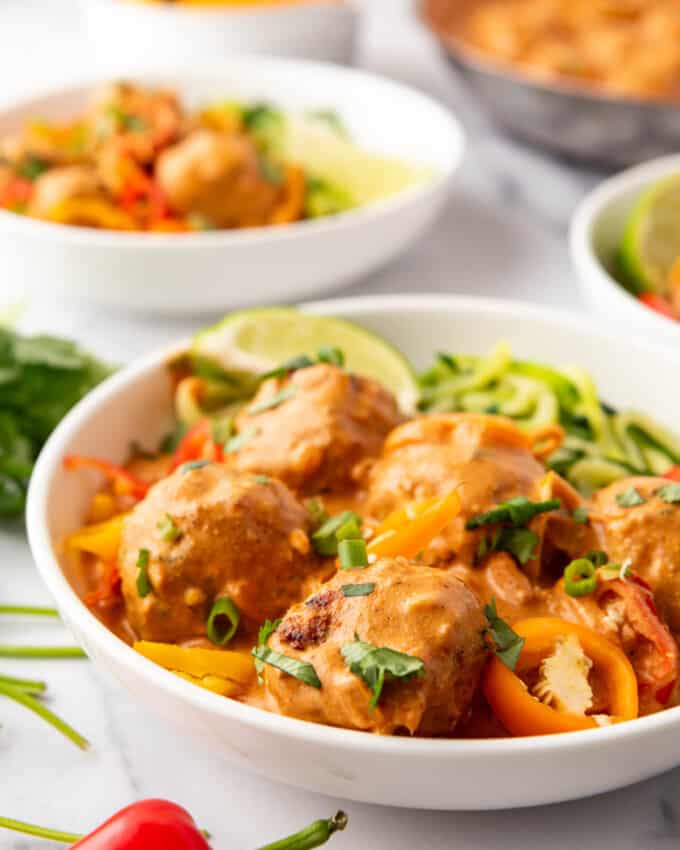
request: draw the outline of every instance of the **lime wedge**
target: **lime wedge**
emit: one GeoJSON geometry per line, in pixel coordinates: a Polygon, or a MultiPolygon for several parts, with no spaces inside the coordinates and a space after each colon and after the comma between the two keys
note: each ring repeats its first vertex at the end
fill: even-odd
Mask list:
{"type": "Polygon", "coordinates": [[[664,294],[671,268],[680,255],[680,174],[657,182],[643,193],[632,210],[627,221],[618,256],[620,269],[625,278],[625,283],[636,293],[648,291],[664,294]]]}
{"type": "Polygon", "coordinates": [[[268,371],[301,354],[314,357],[319,349],[325,346],[335,346],[343,351],[347,370],[378,380],[394,394],[402,410],[409,412],[414,410],[419,394],[416,376],[411,365],[399,351],[383,339],[359,326],[341,319],[310,314],[286,307],[266,307],[239,311],[228,315],[217,324],[197,333],[192,344],[192,354],[210,362],[228,372],[257,374],[268,371]]]}
{"type": "Polygon", "coordinates": [[[396,158],[376,155],[359,147],[346,136],[337,132],[327,121],[303,115],[292,115],[287,118],[279,143],[281,156],[287,160],[300,163],[311,176],[326,181],[342,189],[350,195],[355,205],[362,205],[386,198],[409,187],[425,182],[432,175],[432,169],[396,158]]]}

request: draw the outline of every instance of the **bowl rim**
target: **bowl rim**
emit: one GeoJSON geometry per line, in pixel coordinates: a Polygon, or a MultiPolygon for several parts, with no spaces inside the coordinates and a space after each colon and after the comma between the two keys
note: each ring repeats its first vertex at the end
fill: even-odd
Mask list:
{"type": "Polygon", "coordinates": [[[579,202],[571,217],[568,239],[572,263],[586,293],[593,286],[607,292],[632,319],[644,315],[646,321],[654,323],[658,330],[667,334],[673,328],[680,333],[680,321],[669,318],[639,303],[633,294],[609,272],[597,255],[594,246],[594,229],[606,208],[630,189],[637,188],[640,193],[647,184],[676,173],[680,175],[680,154],[670,154],[647,161],[624,170],[601,182],[579,202]]]}
{"type": "Polygon", "coordinates": [[[427,0],[419,0],[419,10],[421,18],[449,57],[478,72],[497,77],[509,79],[513,83],[547,93],[560,94],[584,101],[591,101],[599,105],[630,107],[638,109],[674,111],[680,106],[680,99],[672,100],[659,97],[642,98],[622,93],[607,93],[571,78],[560,76],[556,74],[552,77],[533,76],[527,72],[522,72],[521,67],[490,55],[482,49],[469,42],[461,35],[443,31],[436,24],[431,14],[427,10],[427,0]]]}
{"type": "MultiPolygon", "coordinates": [[[[186,340],[136,360],[108,379],[77,404],[59,425],[40,454],[29,487],[26,521],[30,546],[40,574],[68,622],[74,622],[103,656],[114,657],[117,665],[130,669],[135,676],[168,696],[228,722],[236,722],[273,735],[389,757],[427,757],[434,760],[474,758],[479,755],[558,753],[566,748],[581,751],[607,741],[623,743],[633,737],[680,726],[680,706],[620,724],[599,728],[595,739],[591,730],[523,738],[491,739],[434,739],[379,736],[364,732],[322,725],[276,714],[222,697],[192,685],[144,658],[112,632],[90,612],[68,582],[58,562],[48,530],[48,491],[72,437],[104,399],[121,391],[149,372],[159,368],[168,358],[186,346],[186,340]]],[[[430,310],[439,313],[468,313],[473,317],[481,314],[531,320],[576,333],[597,337],[606,351],[608,343],[621,344],[622,336],[604,330],[589,318],[561,312],[554,308],[500,299],[463,296],[405,294],[339,298],[305,303],[301,308],[326,315],[339,314],[358,321],[365,312],[377,312],[430,310]]],[[[657,357],[676,361],[676,368],[680,370],[680,356],[659,345],[630,339],[626,345],[657,357]]]]}
{"type": "Polygon", "coordinates": [[[272,225],[232,230],[201,231],[192,233],[137,232],[115,231],[48,222],[0,209],[0,229],[69,244],[85,244],[93,248],[106,247],[124,250],[185,250],[285,242],[299,238],[346,232],[392,215],[442,189],[448,189],[465,156],[466,138],[461,121],[450,109],[434,97],[409,85],[374,72],[321,61],[243,53],[220,60],[189,65],[135,65],[115,73],[110,70],[73,78],[57,86],[43,86],[3,103],[0,109],[0,122],[10,114],[29,110],[39,101],[57,98],[91,88],[117,77],[148,83],[182,86],[185,82],[223,76],[233,82],[230,75],[237,75],[239,67],[275,72],[277,68],[284,68],[301,76],[325,74],[347,81],[369,81],[425,107],[447,127],[450,138],[447,162],[433,168],[433,172],[421,183],[406,188],[386,198],[331,216],[296,222],[283,226],[272,225]]]}

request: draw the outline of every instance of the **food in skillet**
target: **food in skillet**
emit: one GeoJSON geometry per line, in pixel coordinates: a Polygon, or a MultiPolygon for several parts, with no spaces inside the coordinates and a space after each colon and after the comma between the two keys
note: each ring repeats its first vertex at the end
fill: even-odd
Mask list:
{"type": "Polygon", "coordinates": [[[532,0],[455,0],[428,0],[426,8],[438,30],[476,48],[494,60],[507,64],[539,81],[565,81],[598,90],[608,95],[640,98],[677,100],[680,96],[680,48],[677,43],[680,32],[680,10],[675,0],[532,0]]]}
{"type": "Polygon", "coordinates": [[[332,215],[380,200],[429,178],[425,168],[370,153],[356,146],[336,113],[322,110],[303,113],[286,113],[267,103],[213,102],[197,110],[188,110],[174,90],[147,88],[126,81],[106,84],[94,91],[86,111],[66,122],[48,121],[36,115],[18,133],[0,138],[0,208],[54,223],[119,231],[187,232],[256,227],[289,223],[332,215]]]}
{"type": "Polygon", "coordinates": [[[290,717],[379,734],[466,737],[545,734],[596,728],[669,708],[678,703],[680,615],[680,493],[676,442],[649,419],[603,407],[586,373],[514,360],[502,344],[487,357],[441,355],[417,380],[403,357],[383,341],[344,321],[277,309],[240,312],[198,335],[191,350],[171,364],[179,428],[151,456],[136,450],[124,468],[95,458],[67,457],[68,468],[97,470],[109,481],[91,502],[87,524],[65,541],[72,583],[97,616],[143,655],[193,683],[216,693],[290,717]]]}

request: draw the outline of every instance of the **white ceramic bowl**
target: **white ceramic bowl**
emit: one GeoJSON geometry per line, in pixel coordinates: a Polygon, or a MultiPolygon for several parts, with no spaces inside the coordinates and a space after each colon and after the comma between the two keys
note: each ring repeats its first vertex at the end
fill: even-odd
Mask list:
{"type": "Polygon", "coordinates": [[[261,53],[342,63],[349,63],[353,56],[359,20],[358,11],[348,4],[301,2],[289,5],[227,6],[206,6],[202,8],[179,3],[147,4],[130,0],[81,0],[81,8],[93,48],[93,57],[100,67],[117,66],[120,60],[122,44],[127,62],[169,62],[220,59],[239,53],[261,53]]]}
{"type": "Polygon", "coordinates": [[[572,218],[569,237],[571,256],[584,296],[608,324],[617,323],[625,330],[648,336],[651,340],[668,342],[680,347],[680,323],[663,316],[640,303],[612,274],[614,258],[623,234],[627,218],[635,202],[646,188],[661,178],[680,173],[680,154],[656,159],[625,171],[603,182],[579,204],[572,218]]]}
{"type": "MultiPolygon", "coordinates": [[[[425,230],[445,203],[452,178],[462,159],[464,142],[459,123],[448,111],[415,90],[370,74],[329,65],[280,59],[236,58],[210,70],[136,75],[142,83],[164,85],[175,88],[190,108],[217,99],[267,100],[289,110],[336,109],[358,144],[379,154],[395,156],[433,168],[432,178],[386,199],[340,215],[283,226],[186,234],[124,233],[52,224],[0,210],[0,251],[3,279],[19,281],[40,297],[75,297],[117,308],[185,315],[221,311],[236,305],[287,301],[339,287],[383,265],[408,248],[425,230]]],[[[0,113],[0,135],[16,130],[27,117],[62,118],[80,112],[96,80],[80,86],[39,97],[0,113]]]]}
{"type": "MultiPolygon", "coordinates": [[[[383,737],[303,722],[271,714],[206,692],[153,665],[108,631],[78,598],[61,571],[58,553],[60,539],[79,525],[98,482],[64,471],[61,458],[70,452],[95,453],[118,462],[124,458],[132,439],[150,444],[167,429],[171,394],[165,368],[168,351],[154,354],[115,375],[78,405],[57,429],[40,456],[30,488],[27,520],[31,545],[38,567],[68,625],[95,663],[113,673],[134,696],[188,737],[202,741],[226,758],[274,780],[341,797],[396,806],[443,809],[490,809],[535,805],[592,795],[640,780],[680,764],[680,708],[611,727],[562,735],[517,739],[477,740],[433,740],[383,737]]],[[[604,396],[611,404],[645,409],[670,426],[680,421],[680,396],[670,391],[672,377],[680,372],[680,357],[603,333],[583,319],[521,304],[463,297],[387,296],[321,302],[307,307],[314,312],[347,317],[388,338],[422,368],[437,349],[484,353],[501,338],[509,341],[518,356],[562,364],[577,362],[590,369],[604,396]]]]}

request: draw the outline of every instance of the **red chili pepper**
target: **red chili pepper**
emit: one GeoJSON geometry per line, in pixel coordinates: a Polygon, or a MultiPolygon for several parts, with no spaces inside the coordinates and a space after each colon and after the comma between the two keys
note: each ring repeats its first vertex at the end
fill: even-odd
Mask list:
{"type": "MultiPolygon", "coordinates": [[[[18,832],[72,845],[71,850],[210,850],[210,846],[190,815],[185,809],[169,801],[151,799],[135,803],[121,810],[86,837],[0,817],[0,827],[18,832]]],[[[338,812],[332,819],[316,821],[297,833],[260,849],[265,850],[311,850],[326,843],[334,833],[345,829],[348,819],[344,812],[338,812]]]]}
{"type": "MultiPolygon", "coordinates": [[[[171,469],[173,471],[183,464],[203,458],[207,442],[212,442],[212,425],[210,420],[206,418],[201,420],[191,427],[181,440],[174,454],[171,469]]],[[[217,460],[221,459],[216,457],[217,460]]]]}
{"type": "Polygon", "coordinates": [[[151,484],[140,479],[123,467],[102,459],[77,455],[69,455],[64,458],[64,464],[67,469],[72,470],[83,468],[91,468],[97,470],[113,481],[120,481],[131,494],[138,499],[144,498],[150,488],[151,484]]]}
{"type": "Polygon", "coordinates": [[[640,302],[649,308],[667,317],[677,321],[678,317],[664,297],[655,293],[645,292],[638,296],[640,302]]]}
{"type": "Polygon", "coordinates": [[[680,482],[680,465],[673,466],[663,474],[663,478],[664,477],[671,480],[680,482]]]}

